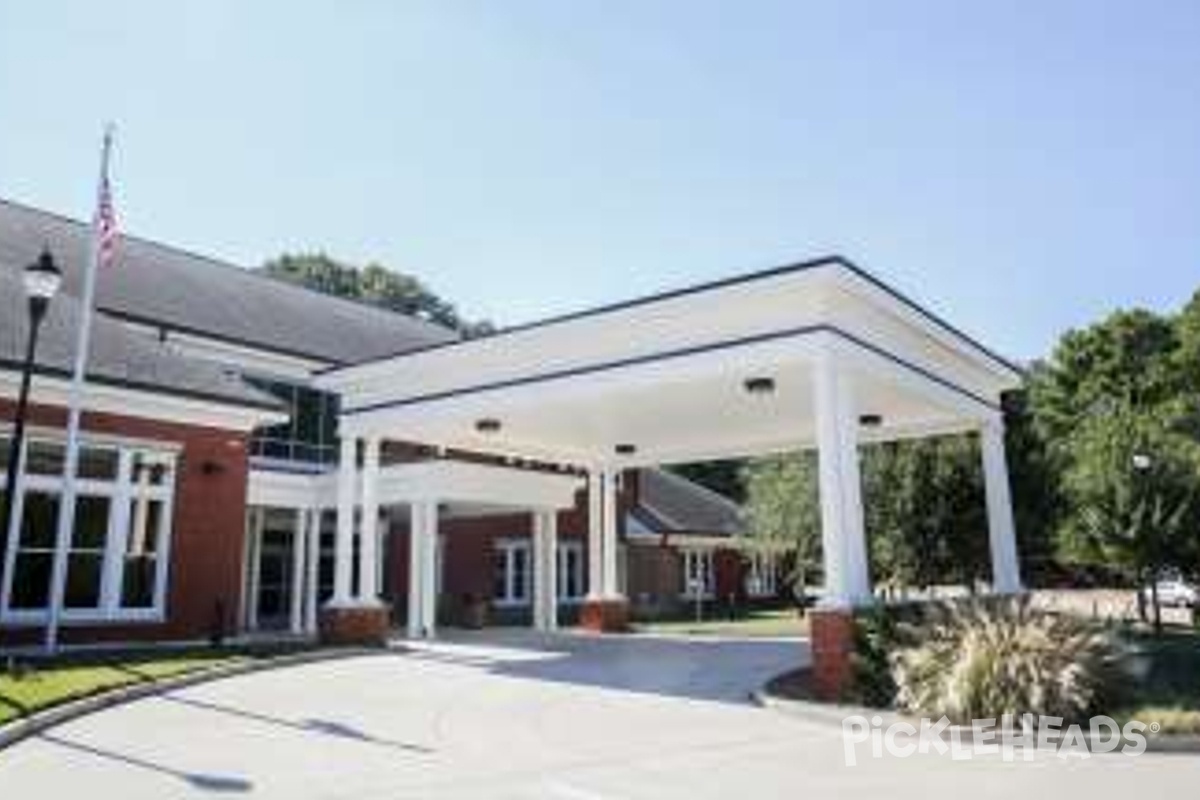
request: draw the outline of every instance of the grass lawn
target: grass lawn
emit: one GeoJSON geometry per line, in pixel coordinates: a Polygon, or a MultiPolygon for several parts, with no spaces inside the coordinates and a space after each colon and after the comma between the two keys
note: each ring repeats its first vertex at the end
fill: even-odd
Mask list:
{"type": "Polygon", "coordinates": [[[54,705],[124,686],[151,682],[232,663],[277,655],[282,651],[278,649],[227,649],[214,650],[144,651],[128,653],[110,653],[90,655],[70,655],[51,663],[19,662],[17,670],[0,672],[0,725],[54,705]]]}
{"type": "Polygon", "coordinates": [[[768,637],[802,636],[808,633],[807,619],[800,619],[794,609],[777,610],[752,610],[733,620],[715,613],[711,617],[698,622],[694,619],[649,622],[636,624],[634,629],[638,632],[689,635],[768,637]]]}

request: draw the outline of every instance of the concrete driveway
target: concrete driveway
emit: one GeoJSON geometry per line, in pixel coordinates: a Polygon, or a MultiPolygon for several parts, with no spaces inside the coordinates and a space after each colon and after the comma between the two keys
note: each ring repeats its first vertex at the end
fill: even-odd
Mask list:
{"type": "Polygon", "coordinates": [[[997,758],[955,762],[946,755],[862,761],[846,768],[839,729],[749,705],[746,692],[805,655],[800,642],[570,637],[543,639],[524,633],[488,633],[415,649],[265,672],[195,687],[92,715],[0,753],[0,792],[5,797],[167,798],[224,795],[289,798],[545,798],[580,800],[635,798],[787,798],[849,795],[925,798],[953,793],[968,797],[1060,794],[1093,798],[1156,796],[1194,790],[1200,759],[1187,755],[1099,756],[1083,761],[1041,756],[1033,763],[1003,763],[997,758]]]}

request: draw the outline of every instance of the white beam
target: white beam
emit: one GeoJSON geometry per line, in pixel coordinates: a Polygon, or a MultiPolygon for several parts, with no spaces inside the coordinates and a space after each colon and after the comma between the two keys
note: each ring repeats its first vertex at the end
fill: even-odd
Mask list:
{"type": "Polygon", "coordinates": [[[422,607],[423,603],[422,570],[423,559],[422,550],[426,537],[426,530],[429,524],[429,504],[427,500],[414,501],[410,506],[409,541],[409,565],[408,576],[409,582],[407,624],[408,637],[414,639],[423,638],[423,620],[422,607]]]}
{"type": "Polygon", "coordinates": [[[303,624],[306,544],[308,533],[308,514],[306,509],[296,509],[294,513],[294,527],[291,541],[292,547],[292,557],[289,620],[289,629],[292,634],[299,634],[303,632],[303,624]]]}
{"type": "Polygon", "coordinates": [[[617,471],[607,467],[602,474],[602,511],[603,593],[606,598],[617,598],[621,595],[618,583],[618,561],[617,557],[618,543],[618,519],[619,507],[617,487],[617,471]]]}
{"type": "Polygon", "coordinates": [[[335,549],[334,586],[331,606],[348,606],[353,604],[352,577],[352,568],[356,482],[357,440],[344,435],[340,443],[340,457],[337,475],[337,523],[335,549]]]}
{"type": "Polygon", "coordinates": [[[588,568],[587,572],[588,586],[588,598],[595,600],[603,596],[604,589],[603,536],[603,525],[602,476],[598,467],[593,466],[588,472],[587,487],[588,514],[587,519],[588,568]]]}
{"type": "Polygon", "coordinates": [[[533,532],[534,592],[534,627],[543,632],[553,631],[557,626],[557,523],[555,511],[538,510],[533,513],[532,524],[533,532]]]}
{"type": "Polygon", "coordinates": [[[438,504],[437,500],[429,500],[425,511],[426,523],[421,551],[421,582],[422,596],[421,613],[423,634],[427,639],[436,637],[438,592],[437,579],[437,551],[439,531],[438,504]]]}
{"type": "Polygon", "coordinates": [[[376,603],[378,599],[378,544],[379,514],[378,491],[380,464],[380,438],[368,436],[363,443],[363,465],[361,477],[361,510],[359,528],[359,601],[363,603],[376,603]]]}
{"type": "Polygon", "coordinates": [[[980,426],[980,435],[993,579],[993,590],[999,593],[1014,593],[1021,591],[1021,584],[1008,472],[1006,460],[1003,423],[998,416],[980,426]]]}
{"type": "Polygon", "coordinates": [[[815,375],[815,401],[819,472],[819,484],[825,576],[825,604],[834,607],[850,607],[868,600],[871,596],[862,503],[857,433],[859,424],[853,396],[853,388],[838,363],[834,351],[830,348],[819,358],[815,375]]]}
{"type": "Polygon", "coordinates": [[[304,509],[309,520],[306,530],[306,546],[307,550],[305,592],[304,630],[309,633],[316,633],[318,628],[317,611],[319,592],[320,535],[324,511],[320,508],[304,509]]]}
{"type": "Polygon", "coordinates": [[[246,606],[247,610],[246,627],[250,632],[258,629],[262,539],[264,523],[265,509],[261,507],[251,509],[251,525],[249,533],[249,555],[248,562],[249,568],[246,606]]]}

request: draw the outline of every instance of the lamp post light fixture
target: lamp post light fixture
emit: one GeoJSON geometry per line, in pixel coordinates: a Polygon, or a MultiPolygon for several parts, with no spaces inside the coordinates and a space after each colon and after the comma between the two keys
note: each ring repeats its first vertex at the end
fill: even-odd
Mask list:
{"type": "Polygon", "coordinates": [[[38,260],[25,268],[22,275],[22,281],[28,304],[29,326],[25,356],[22,367],[20,388],[13,423],[13,432],[9,447],[2,522],[0,529],[0,542],[7,542],[12,520],[12,510],[15,504],[16,480],[21,461],[27,408],[39,329],[51,301],[61,286],[62,274],[48,249],[43,250],[38,260]]]}
{"type": "Polygon", "coordinates": [[[1152,460],[1150,456],[1144,453],[1136,453],[1132,455],[1131,461],[1133,468],[1140,472],[1144,472],[1150,469],[1152,465],[1152,460]]]}

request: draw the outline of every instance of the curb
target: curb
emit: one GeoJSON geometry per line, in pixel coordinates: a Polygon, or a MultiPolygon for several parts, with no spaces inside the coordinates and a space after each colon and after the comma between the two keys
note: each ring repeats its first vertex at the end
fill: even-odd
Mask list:
{"type": "MultiPolygon", "coordinates": [[[[786,698],[768,692],[765,686],[750,693],[750,700],[760,707],[833,727],[841,730],[843,720],[852,716],[861,716],[869,720],[874,716],[881,716],[884,729],[895,722],[906,722],[918,728],[921,720],[892,710],[786,698]]],[[[1147,731],[1143,734],[1146,742],[1146,752],[1165,753],[1200,753],[1200,734],[1153,734],[1147,731]]],[[[956,735],[961,743],[973,742],[973,730],[970,726],[952,725],[944,730],[940,738],[948,743],[956,735]]],[[[1083,737],[1088,749],[1092,750],[1091,732],[1083,731],[1083,737]]]]}
{"type": "Polygon", "coordinates": [[[371,648],[360,647],[330,649],[288,654],[200,669],[169,678],[119,687],[52,706],[28,716],[18,718],[0,726],[0,751],[51,728],[96,712],[138,700],[205,683],[274,669],[368,655],[379,655],[399,651],[395,648],[371,648]]]}

